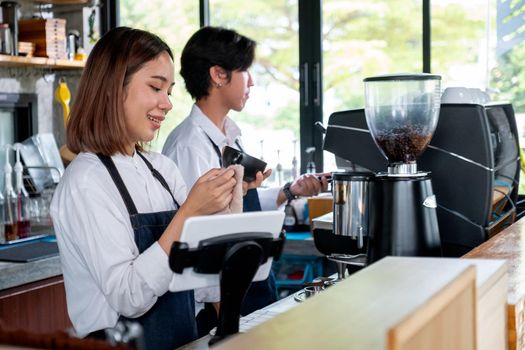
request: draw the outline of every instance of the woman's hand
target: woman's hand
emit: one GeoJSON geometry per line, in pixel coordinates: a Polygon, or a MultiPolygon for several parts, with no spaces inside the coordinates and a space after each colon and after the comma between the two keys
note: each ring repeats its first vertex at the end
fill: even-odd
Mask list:
{"type": "Polygon", "coordinates": [[[232,192],[236,182],[233,169],[211,169],[197,180],[188,195],[186,200],[179,209],[167,228],[163,235],[159,238],[158,243],[168,256],[173,242],[179,240],[185,220],[190,217],[195,216],[213,214],[225,209],[231,201],[233,196],[232,192]]]}
{"type": "Polygon", "coordinates": [[[192,188],[186,200],[181,208],[185,213],[187,217],[193,216],[213,214],[225,209],[232,200],[232,191],[236,183],[234,176],[234,170],[230,169],[221,169],[215,168],[207,172],[198,179],[192,188]]]}
{"type": "Polygon", "coordinates": [[[243,181],[243,195],[247,195],[246,194],[249,189],[252,189],[260,187],[260,186],[264,180],[268,178],[272,173],[272,169],[268,169],[263,174],[260,170],[256,174],[256,179],[250,182],[243,181]]]}

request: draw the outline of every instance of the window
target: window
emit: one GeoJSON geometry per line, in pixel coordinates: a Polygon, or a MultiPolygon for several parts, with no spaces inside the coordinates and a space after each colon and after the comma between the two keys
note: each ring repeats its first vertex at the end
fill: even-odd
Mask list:
{"type": "Polygon", "coordinates": [[[243,142],[247,152],[257,157],[262,157],[274,171],[267,183],[283,184],[291,178],[293,156],[299,158],[299,100],[298,9],[297,0],[251,0],[249,6],[242,6],[241,1],[223,0],[210,1],[210,25],[221,26],[232,29],[257,41],[256,58],[251,70],[255,85],[250,89],[250,98],[243,111],[238,113],[231,110],[230,115],[239,125],[243,134],[243,142]]]}
{"type": "MultiPolygon", "coordinates": [[[[524,34],[525,24],[523,17],[525,6],[525,1],[477,0],[463,2],[449,1],[432,1],[432,71],[443,76],[443,87],[464,87],[477,88],[487,92],[494,101],[510,101],[513,105],[521,144],[525,144],[525,71],[522,66],[525,55],[524,34]]],[[[525,184],[521,176],[520,194],[525,192],[525,184]]]]}
{"type": "MultiPolygon", "coordinates": [[[[258,157],[263,157],[274,170],[279,162],[283,166],[282,182],[290,178],[293,157],[299,158],[303,154],[303,170],[306,162],[304,149],[300,149],[299,137],[305,149],[307,142],[316,143],[313,120],[321,120],[321,111],[306,110],[302,104],[305,90],[303,66],[304,52],[314,59],[309,63],[308,78],[311,83],[316,71],[312,67],[319,61],[318,71],[323,84],[320,95],[322,104],[322,119],[326,125],[329,115],[336,111],[363,107],[364,91],[362,80],[368,76],[391,73],[423,71],[423,39],[423,4],[430,4],[431,28],[431,73],[443,75],[442,88],[453,86],[476,87],[489,92],[494,100],[507,100],[513,102],[522,141],[525,141],[525,70],[522,63],[525,56],[524,0],[474,0],[470,1],[442,0],[400,0],[396,1],[374,0],[367,1],[343,0],[253,0],[247,7],[242,0],[209,0],[210,25],[229,27],[256,40],[258,44],[256,61],[252,69],[255,83],[245,110],[231,115],[241,126],[247,151],[258,157]],[[323,56],[319,59],[320,44],[315,40],[317,25],[313,21],[322,18],[321,40],[323,56]],[[304,35],[305,27],[311,30],[304,35]]],[[[121,24],[150,30],[163,36],[173,48],[177,59],[185,42],[198,27],[199,1],[123,0],[120,4],[121,24]]],[[[177,83],[173,96],[174,108],[152,147],[159,150],[167,135],[188,113],[192,102],[184,89],[182,79],[176,73],[177,83]]],[[[325,170],[335,170],[333,155],[325,152],[325,170]]],[[[317,91],[309,85],[309,98],[317,91]]],[[[272,180],[278,182],[278,173],[272,180]]]]}
{"type": "Polygon", "coordinates": [[[120,1],[120,25],[146,30],[155,33],[167,42],[174,54],[175,72],[175,86],[172,93],[173,108],[164,122],[156,139],[151,142],[151,149],[160,152],[169,133],[189,114],[193,101],[185,89],[183,80],[179,73],[180,67],[180,56],[182,49],[189,38],[199,27],[199,5],[198,1],[132,0],[120,1]]]}
{"type": "MultiPolygon", "coordinates": [[[[358,1],[324,0],[322,9],[323,29],[323,96],[324,100],[323,111],[324,124],[326,125],[330,116],[333,112],[364,107],[364,90],[363,79],[370,76],[394,73],[422,72],[422,2],[418,0],[386,1],[382,0],[358,1]]],[[[336,168],[333,154],[324,152],[324,168],[331,170],[336,168]]]]}
{"type": "Polygon", "coordinates": [[[484,89],[488,86],[488,74],[489,66],[494,64],[492,57],[495,42],[494,38],[495,30],[494,24],[495,12],[487,6],[487,0],[474,0],[463,2],[449,0],[445,1],[433,1],[431,9],[431,60],[432,72],[442,76],[442,88],[451,87],[474,87],[484,89]]]}

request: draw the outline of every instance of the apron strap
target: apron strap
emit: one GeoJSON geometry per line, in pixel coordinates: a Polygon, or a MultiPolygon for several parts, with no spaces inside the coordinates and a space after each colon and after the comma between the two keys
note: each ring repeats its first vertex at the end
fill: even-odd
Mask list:
{"type": "Polygon", "coordinates": [[[169,187],[169,186],[164,178],[160,172],[153,167],[151,163],[147,160],[145,156],[143,155],[137,150],[137,154],[141,157],[151,172],[152,174],[161,184],[168,192],[172,198],[176,206],[176,208],[180,208],[180,206],[176,199],[174,197],[172,192],[169,187]]]}
{"type": "Polygon", "coordinates": [[[240,144],[239,140],[237,139],[236,138],[235,143],[238,147],[241,152],[244,152],[244,150],[240,144]]]}
{"type": "MultiPolygon", "coordinates": [[[[246,195],[243,196],[243,212],[258,211],[262,211],[260,201],[258,194],[257,189],[248,190],[246,195]]],[[[221,153],[219,148],[209,136],[205,133],[212,145],[219,158],[219,162],[221,167],[223,166],[221,153]]],[[[236,139],[235,142],[241,152],[245,152],[244,151],[238,139],[236,139]]]]}
{"type": "MultiPolygon", "coordinates": [[[[111,157],[98,153],[97,154],[98,158],[100,159],[107,169],[117,188],[122,197],[127,209],[130,216],[138,214],[138,211],[114,163],[111,157]]],[[[163,177],[141,153],[138,150],[137,153],[143,160],[153,175],[169,193],[173,201],[177,208],[181,208],[179,204],[174,197],[167,183],[163,177]]]]}
{"type": "Polygon", "coordinates": [[[209,140],[213,147],[218,157],[219,161],[220,167],[223,167],[222,159],[222,155],[220,150],[218,146],[219,145],[216,145],[214,141],[205,133],[205,134],[209,140]]]}
{"type": "Polygon", "coordinates": [[[100,159],[108,171],[123,199],[129,214],[134,215],[138,214],[137,209],[117,169],[111,157],[101,154],[102,153],[97,153],[98,158],[100,159]]]}
{"type": "MultiPolygon", "coordinates": [[[[222,154],[217,144],[213,141],[209,135],[205,133],[205,134],[209,140],[213,147],[218,157],[220,166],[222,167],[223,166],[222,161],[222,154]]],[[[244,151],[237,138],[235,141],[235,143],[240,151],[243,152],[245,152],[244,151]]]]}

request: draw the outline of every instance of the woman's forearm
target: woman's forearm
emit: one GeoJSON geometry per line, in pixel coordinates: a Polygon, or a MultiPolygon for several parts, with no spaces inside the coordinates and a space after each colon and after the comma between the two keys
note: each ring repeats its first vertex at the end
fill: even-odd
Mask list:
{"type": "Polygon", "coordinates": [[[185,221],[189,216],[183,204],[179,209],[170,223],[158,241],[163,250],[169,255],[173,242],[180,240],[181,235],[183,226],[185,221]]]}

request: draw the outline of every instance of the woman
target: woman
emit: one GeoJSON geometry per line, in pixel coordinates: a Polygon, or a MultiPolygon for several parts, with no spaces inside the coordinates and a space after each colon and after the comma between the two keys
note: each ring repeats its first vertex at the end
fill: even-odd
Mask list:
{"type": "MultiPolygon", "coordinates": [[[[250,88],[254,83],[249,69],[254,61],[256,42],[232,30],[218,27],[203,27],[191,36],[184,48],[181,57],[181,72],[187,90],[195,101],[189,116],[171,132],[164,146],[162,153],[174,160],[180,168],[187,185],[191,186],[204,172],[212,168],[222,166],[221,151],[226,145],[242,150],[241,131],[237,124],[227,115],[231,110],[242,111],[249,97],[250,88]]],[[[298,196],[316,195],[327,188],[327,180],[322,176],[321,182],[315,174],[304,175],[280,188],[255,189],[272,173],[270,169],[263,174],[259,172],[256,180],[249,184],[245,184],[249,189],[244,198],[244,211],[255,211],[275,209],[286,201],[291,200],[298,196]]],[[[275,283],[271,274],[269,280],[253,283],[246,297],[241,313],[245,315],[276,301],[275,283]]],[[[196,294],[196,298],[209,302],[213,296],[196,294]]]]}
{"type": "Polygon", "coordinates": [[[172,243],[179,239],[184,221],[191,216],[211,214],[222,210],[230,203],[235,182],[232,170],[212,169],[200,178],[187,196],[185,184],[177,167],[171,160],[159,154],[145,152],[140,144],[152,140],[172,106],[169,97],[174,84],[173,54],[167,45],[155,35],[144,31],[122,27],[109,31],[93,48],[83,72],[67,128],[67,145],[77,156],[67,169],[54,195],[51,210],[60,252],[70,318],[79,336],[96,335],[106,328],[112,328],[120,318],[134,318],[142,324],[147,349],[173,349],[196,338],[193,291],[173,293],[167,291],[172,275],[168,262],[168,256],[172,243]]]}

